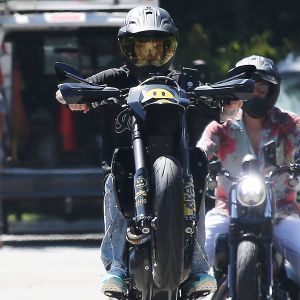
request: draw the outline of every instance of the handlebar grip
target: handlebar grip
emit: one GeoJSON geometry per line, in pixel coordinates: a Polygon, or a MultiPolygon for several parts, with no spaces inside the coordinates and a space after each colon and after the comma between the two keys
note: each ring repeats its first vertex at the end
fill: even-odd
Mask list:
{"type": "Polygon", "coordinates": [[[252,97],[252,94],[254,86],[254,81],[250,79],[234,79],[236,80],[223,81],[218,83],[207,85],[200,86],[195,88],[194,92],[197,97],[209,97],[220,98],[221,100],[226,99],[229,101],[240,100],[246,100],[252,97]]]}
{"type": "Polygon", "coordinates": [[[119,104],[119,105],[123,104],[123,101],[121,99],[113,98],[109,98],[104,100],[98,101],[97,101],[89,103],[88,104],[90,108],[97,108],[104,105],[110,105],[119,104]]]}
{"type": "Polygon", "coordinates": [[[67,104],[78,104],[91,103],[100,102],[103,100],[110,98],[121,98],[121,91],[117,88],[102,86],[93,86],[85,84],[79,83],[63,83],[58,86],[64,99],[67,104]]]}
{"type": "Polygon", "coordinates": [[[300,164],[296,163],[297,164],[292,164],[292,168],[293,172],[296,176],[299,176],[300,174],[300,164]]]}

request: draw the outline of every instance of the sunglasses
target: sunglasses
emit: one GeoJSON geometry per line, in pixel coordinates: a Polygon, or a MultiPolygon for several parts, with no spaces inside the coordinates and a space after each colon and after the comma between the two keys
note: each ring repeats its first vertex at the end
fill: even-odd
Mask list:
{"type": "Polygon", "coordinates": [[[254,90],[258,92],[259,93],[263,94],[267,94],[269,91],[269,84],[260,82],[256,82],[254,88],[254,90]]]}

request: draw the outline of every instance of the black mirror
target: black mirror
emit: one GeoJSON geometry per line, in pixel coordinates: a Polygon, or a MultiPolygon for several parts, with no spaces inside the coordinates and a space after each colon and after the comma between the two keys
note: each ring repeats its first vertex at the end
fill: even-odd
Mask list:
{"type": "Polygon", "coordinates": [[[271,141],[266,144],[265,144],[263,149],[264,153],[264,159],[265,167],[275,166],[277,165],[276,150],[276,143],[273,141],[271,141]]]}
{"type": "Polygon", "coordinates": [[[93,84],[87,81],[80,72],[71,66],[67,64],[61,62],[57,62],[55,65],[55,69],[56,75],[59,80],[59,81],[63,81],[67,79],[68,78],[74,79],[80,82],[86,83],[92,85],[94,85],[93,84]]]}
{"type": "Polygon", "coordinates": [[[215,176],[219,173],[221,172],[222,168],[222,166],[221,161],[217,160],[215,161],[213,161],[209,163],[209,173],[214,176],[215,176]]]}
{"type": "Polygon", "coordinates": [[[188,92],[191,91],[193,91],[195,87],[199,86],[199,79],[200,75],[199,71],[195,69],[187,68],[183,67],[181,72],[179,76],[178,82],[181,88],[188,92]]]}

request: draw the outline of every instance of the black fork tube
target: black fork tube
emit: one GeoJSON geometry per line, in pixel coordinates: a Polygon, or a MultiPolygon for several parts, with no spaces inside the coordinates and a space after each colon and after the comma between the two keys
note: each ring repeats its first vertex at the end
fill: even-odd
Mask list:
{"type": "Polygon", "coordinates": [[[134,157],[135,167],[134,183],[135,201],[135,219],[138,226],[142,233],[146,234],[150,232],[151,220],[149,197],[148,198],[149,190],[149,185],[148,174],[146,166],[145,155],[145,149],[140,128],[140,125],[137,119],[133,115],[132,120],[132,141],[134,157]]]}
{"type": "Polygon", "coordinates": [[[136,171],[142,168],[145,168],[146,165],[145,160],[145,151],[139,124],[137,120],[133,117],[132,118],[132,142],[134,154],[135,169],[136,171]]]}
{"type": "Polygon", "coordinates": [[[181,131],[182,129],[181,138],[182,158],[182,164],[183,172],[183,176],[186,177],[190,176],[190,170],[189,151],[189,147],[188,142],[189,140],[187,126],[186,114],[184,111],[181,115],[181,131]]]}
{"type": "Polygon", "coordinates": [[[263,229],[263,236],[264,244],[263,246],[265,254],[265,260],[264,262],[266,273],[265,291],[264,291],[266,298],[267,299],[271,299],[270,296],[272,296],[273,276],[273,270],[272,249],[272,223],[271,219],[268,219],[263,229]]]}
{"type": "Polygon", "coordinates": [[[236,267],[237,259],[238,237],[239,231],[238,224],[234,223],[230,223],[229,242],[229,259],[228,274],[228,278],[229,296],[230,296],[232,300],[236,300],[237,295],[236,294],[236,285],[237,271],[236,267]]]}
{"type": "Polygon", "coordinates": [[[187,126],[186,113],[184,110],[181,115],[181,145],[182,161],[184,192],[184,204],[185,232],[188,238],[191,237],[194,232],[196,225],[196,204],[194,188],[194,184],[192,175],[190,171],[190,165],[189,144],[189,140],[187,126]]]}

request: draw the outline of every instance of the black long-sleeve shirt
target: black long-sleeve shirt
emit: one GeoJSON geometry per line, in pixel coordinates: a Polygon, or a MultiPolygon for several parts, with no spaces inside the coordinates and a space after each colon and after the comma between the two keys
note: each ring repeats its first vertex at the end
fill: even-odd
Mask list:
{"type": "MultiPolygon", "coordinates": [[[[120,112],[124,109],[118,105],[111,104],[101,106],[98,110],[100,115],[101,121],[101,130],[103,141],[102,157],[102,161],[106,161],[110,165],[114,149],[118,147],[125,146],[129,146],[130,140],[130,131],[125,131],[121,133],[116,133],[115,128],[115,120],[120,112]]],[[[124,89],[133,87],[139,84],[138,80],[126,66],[121,66],[123,67],[109,69],[98,73],[89,77],[88,80],[93,83],[100,84],[105,84],[108,86],[115,87],[119,89],[124,89]]]]}

